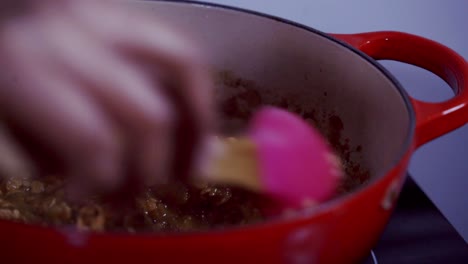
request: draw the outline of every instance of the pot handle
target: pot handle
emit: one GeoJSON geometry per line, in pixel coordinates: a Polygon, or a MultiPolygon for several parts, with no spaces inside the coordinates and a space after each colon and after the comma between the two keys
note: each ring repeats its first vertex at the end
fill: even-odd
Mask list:
{"type": "Polygon", "coordinates": [[[426,69],[442,78],[455,91],[455,96],[450,100],[438,103],[433,103],[425,102],[412,98],[411,99],[416,115],[416,135],[415,142],[418,147],[432,140],[464,125],[468,122],[468,64],[465,59],[449,48],[433,41],[422,37],[400,32],[386,31],[380,32],[371,32],[355,34],[330,34],[334,37],[351,45],[374,59],[379,60],[387,59],[411,64],[426,69]]]}

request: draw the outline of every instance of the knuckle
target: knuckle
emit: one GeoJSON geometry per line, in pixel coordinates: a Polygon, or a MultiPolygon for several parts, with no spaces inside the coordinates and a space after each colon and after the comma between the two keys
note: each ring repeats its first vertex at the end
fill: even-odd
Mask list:
{"type": "Polygon", "coordinates": [[[140,109],[139,114],[140,117],[139,122],[139,128],[141,132],[149,131],[151,133],[155,133],[155,132],[168,130],[172,126],[173,120],[173,112],[171,108],[167,103],[163,102],[159,102],[143,109],[140,109]]]}

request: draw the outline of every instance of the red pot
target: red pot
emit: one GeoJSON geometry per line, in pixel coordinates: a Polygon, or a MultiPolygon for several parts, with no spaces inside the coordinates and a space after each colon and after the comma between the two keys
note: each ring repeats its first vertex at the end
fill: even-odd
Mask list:
{"type": "Polygon", "coordinates": [[[448,48],[425,38],[398,32],[376,32],[346,35],[326,34],[310,28],[277,18],[247,11],[206,4],[159,2],[137,2],[130,5],[144,9],[187,30],[206,48],[213,64],[218,70],[226,70],[249,81],[225,82],[224,94],[251,93],[263,103],[281,102],[297,108],[317,122],[325,133],[340,146],[343,153],[350,162],[357,162],[369,172],[370,180],[353,192],[290,219],[272,220],[263,224],[219,231],[170,235],[92,234],[88,236],[47,228],[17,224],[5,221],[0,222],[0,258],[3,263],[160,263],[164,262],[175,263],[202,262],[207,263],[254,263],[261,261],[268,263],[353,263],[363,258],[378,239],[389,218],[403,182],[410,157],[415,149],[425,143],[465,124],[468,120],[468,64],[464,59],[448,48]],[[402,88],[395,78],[377,63],[376,59],[389,59],[413,64],[437,74],[453,88],[456,97],[441,103],[426,103],[411,98],[402,88]]]}

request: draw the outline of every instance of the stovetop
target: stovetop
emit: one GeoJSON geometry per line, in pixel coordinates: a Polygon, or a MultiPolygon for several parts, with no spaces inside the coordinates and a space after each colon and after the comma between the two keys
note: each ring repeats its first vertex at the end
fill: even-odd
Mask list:
{"type": "Polygon", "coordinates": [[[468,263],[468,245],[414,181],[408,176],[396,208],[380,240],[374,248],[368,259],[363,263],[368,264],[374,263],[385,264],[454,264],[464,264],[468,263]]]}

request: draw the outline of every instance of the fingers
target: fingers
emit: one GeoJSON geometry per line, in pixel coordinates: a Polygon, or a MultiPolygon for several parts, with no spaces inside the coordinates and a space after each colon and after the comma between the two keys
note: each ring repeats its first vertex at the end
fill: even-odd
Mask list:
{"type": "Polygon", "coordinates": [[[130,53],[146,63],[159,65],[173,79],[177,79],[180,83],[175,87],[180,91],[175,91],[191,109],[204,127],[211,125],[213,112],[212,99],[212,84],[208,69],[201,53],[196,47],[194,42],[183,37],[183,33],[145,14],[133,13],[128,9],[123,9],[115,5],[105,5],[101,3],[92,6],[77,2],[72,8],[78,21],[98,38],[110,43],[115,47],[130,53]]]}
{"type": "Polygon", "coordinates": [[[100,5],[94,8],[84,5],[76,4],[74,9],[77,19],[99,38],[111,43],[119,50],[129,54],[140,63],[159,66],[162,81],[165,85],[166,90],[177,111],[179,121],[176,128],[176,133],[178,140],[175,154],[178,159],[178,168],[187,167],[195,154],[194,149],[198,147],[210,133],[214,124],[213,90],[210,73],[201,59],[202,57],[191,41],[183,38],[182,34],[148,16],[143,15],[135,16],[128,10],[123,11],[117,7],[100,5]],[[163,81],[168,80],[172,82],[168,85],[163,81]],[[113,12],[104,12],[110,8],[113,12]]]}
{"type": "Polygon", "coordinates": [[[131,16],[119,9],[109,11],[106,6],[94,2],[68,1],[63,7],[77,6],[72,16],[65,10],[63,15],[55,9],[46,15],[36,17],[30,21],[3,33],[8,38],[1,40],[0,49],[4,51],[4,66],[12,72],[22,74],[12,90],[6,86],[0,86],[0,110],[13,117],[18,124],[29,131],[63,158],[70,173],[76,195],[100,189],[113,189],[123,182],[123,168],[130,159],[135,166],[141,181],[147,184],[163,183],[167,176],[189,168],[195,150],[210,131],[213,121],[211,80],[200,56],[189,41],[183,39],[171,29],[158,24],[151,18],[131,16]],[[150,65],[151,71],[141,65],[150,65]],[[153,71],[155,67],[157,75],[153,71]]]}
{"type": "Polygon", "coordinates": [[[156,82],[151,82],[141,67],[111,49],[105,47],[86,32],[78,30],[79,24],[68,23],[63,19],[51,21],[48,27],[47,39],[52,43],[56,44],[54,51],[62,70],[69,72],[74,81],[82,84],[83,88],[99,101],[124,129],[124,133],[128,139],[129,148],[134,149],[135,160],[137,171],[143,183],[151,185],[167,181],[168,172],[166,167],[172,157],[170,156],[173,143],[172,134],[172,124],[174,115],[170,101],[166,94],[162,91],[156,82]],[[74,32],[69,30],[75,28],[74,32]]]}
{"type": "Polygon", "coordinates": [[[158,20],[149,13],[142,13],[142,10],[134,10],[131,5],[120,4],[110,1],[74,1],[69,3],[69,8],[70,12],[79,22],[83,26],[87,28],[90,32],[94,32],[96,36],[119,45],[125,44],[131,41],[145,50],[151,50],[153,54],[163,58],[171,58],[171,60],[178,58],[191,61],[198,61],[202,59],[200,52],[189,38],[185,38],[186,32],[182,33],[173,26],[170,26],[158,20]],[[136,38],[135,40],[129,40],[132,36],[136,38]]]}
{"type": "Polygon", "coordinates": [[[4,113],[15,118],[16,123],[36,136],[39,140],[52,148],[55,152],[59,153],[67,165],[76,189],[85,192],[97,186],[101,189],[115,188],[121,180],[121,153],[119,140],[112,123],[108,118],[89,96],[67,79],[53,71],[54,67],[44,57],[46,50],[39,47],[42,40],[36,36],[34,43],[28,38],[35,33],[26,24],[8,33],[8,37],[2,40],[3,62],[4,68],[17,75],[17,83],[8,83],[0,87],[1,109],[4,113]]]}

